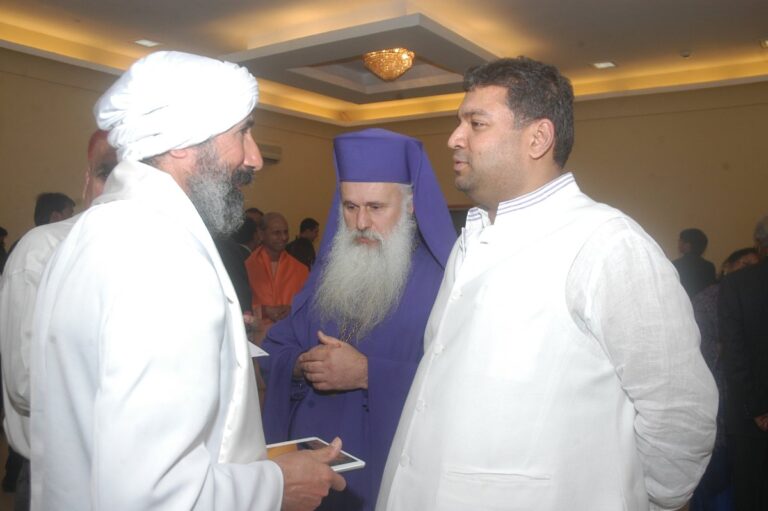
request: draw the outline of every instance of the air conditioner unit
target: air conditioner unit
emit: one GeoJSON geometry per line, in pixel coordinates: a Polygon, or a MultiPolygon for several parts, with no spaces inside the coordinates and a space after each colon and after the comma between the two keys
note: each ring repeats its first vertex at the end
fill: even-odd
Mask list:
{"type": "Polygon", "coordinates": [[[278,145],[273,143],[265,142],[256,142],[259,148],[265,165],[269,165],[278,163],[281,159],[282,155],[282,148],[278,145]]]}

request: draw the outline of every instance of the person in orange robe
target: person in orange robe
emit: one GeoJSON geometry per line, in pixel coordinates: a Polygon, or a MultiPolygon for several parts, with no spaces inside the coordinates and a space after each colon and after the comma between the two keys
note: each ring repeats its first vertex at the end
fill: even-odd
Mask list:
{"type": "Polygon", "coordinates": [[[308,268],[284,250],[288,241],[288,223],[280,213],[269,212],[263,218],[262,245],[251,253],[246,262],[246,267],[253,297],[252,304],[254,312],[262,317],[262,327],[265,331],[273,324],[289,314],[292,298],[303,286],[309,274],[308,268]]]}

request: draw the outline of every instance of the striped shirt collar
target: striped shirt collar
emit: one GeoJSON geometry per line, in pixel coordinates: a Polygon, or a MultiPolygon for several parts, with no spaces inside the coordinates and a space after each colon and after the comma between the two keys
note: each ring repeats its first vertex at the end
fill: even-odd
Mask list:
{"type": "MultiPolygon", "coordinates": [[[[537,189],[522,196],[499,203],[496,215],[497,221],[500,216],[531,207],[542,202],[558,191],[575,182],[572,172],[567,172],[537,189]]],[[[483,225],[488,225],[490,222],[487,212],[477,207],[473,207],[468,211],[467,218],[467,226],[479,222],[483,225]]]]}

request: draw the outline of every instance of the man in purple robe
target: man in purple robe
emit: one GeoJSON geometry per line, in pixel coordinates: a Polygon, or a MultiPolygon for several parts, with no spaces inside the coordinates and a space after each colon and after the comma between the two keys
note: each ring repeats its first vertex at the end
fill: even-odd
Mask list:
{"type": "Polygon", "coordinates": [[[303,290],[294,299],[291,316],[272,327],[263,346],[270,355],[264,362],[268,377],[264,417],[268,443],[316,435],[327,440],[339,436],[344,440],[344,449],[366,461],[366,468],[345,474],[348,489],[327,497],[320,509],[347,510],[373,510],[386,459],[404,402],[423,351],[423,336],[426,322],[443,275],[445,264],[456,235],[447,207],[422,144],[415,139],[380,129],[370,129],[338,136],[334,141],[338,187],[330,213],[317,262],[303,290]]]}

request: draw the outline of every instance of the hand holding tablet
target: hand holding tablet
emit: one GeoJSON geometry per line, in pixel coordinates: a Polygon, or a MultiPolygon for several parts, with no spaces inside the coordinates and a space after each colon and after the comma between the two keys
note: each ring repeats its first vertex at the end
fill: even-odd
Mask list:
{"type": "MultiPolygon", "coordinates": [[[[289,441],[267,445],[267,455],[269,459],[273,459],[285,453],[303,450],[314,450],[321,449],[330,445],[323,440],[317,437],[308,437],[289,441]]],[[[362,468],[365,466],[365,462],[354,456],[342,450],[336,458],[330,461],[329,465],[335,472],[339,473],[362,468]]]]}

